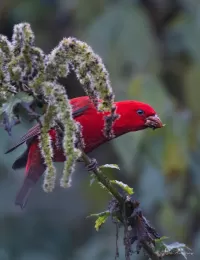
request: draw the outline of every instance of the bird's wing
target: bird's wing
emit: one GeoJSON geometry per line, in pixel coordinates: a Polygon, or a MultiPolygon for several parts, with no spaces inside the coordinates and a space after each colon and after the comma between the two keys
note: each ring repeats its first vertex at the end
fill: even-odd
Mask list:
{"type": "MultiPolygon", "coordinates": [[[[72,114],[73,118],[76,118],[80,116],[88,109],[93,105],[90,100],[89,97],[85,96],[76,98],[70,100],[70,102],[72,106],[72,114]]],[[[30,129],[29,130],[26,134],[22,136],[18,142],[8,150],[4,153],[6,154],[11,152],[21,145],[25,142],[29,141],[34,137],[40,134],[41,130],[40,124],[38,123],[30,129]]]]}

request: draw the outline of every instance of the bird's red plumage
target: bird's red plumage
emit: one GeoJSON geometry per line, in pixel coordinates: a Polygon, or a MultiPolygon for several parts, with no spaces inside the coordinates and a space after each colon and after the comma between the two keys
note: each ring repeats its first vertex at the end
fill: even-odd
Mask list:
{"type": "MultiPolygon", "coordinates": [[[[104,116],[109,113],[102,113],[97,111],[93,104],[88,97],[79,97],[70,100],[73,110],[73,116],[75,120],[79,122],[82,126],[82,132],[85,144],[85,153],[91,152],[91,151],[107,141],[108,141],[103,133],[104,125],[104,116]]],[[[146,128],[145,123],[147,117],[152,116],[156,114],[155,110],[147,104],[141,102],[135,101],[129,100],[131,101],[121,101],[115,103],[117,108],[116,112],[120,117],[114,122],[113,129],[116,138],[117,137],[131,131],[136,131],[141,130],[146,128]],[[141,115],[138,114],[138,110],[141,110],[145,113],[141,115]]],[[[39,125],[34,128],[34,130],[30,130],[19,142],[16,146],[17,147],[22,143],[32,138],[28,145],[28,149],[29,149],[25,173],[26,171],[26,179],[32,180],[35,183],[41,176],[45,169],[40,152],[38,144],[39,144],[38,135],[40,132],[40,127],[39,125]]],[[[62,162],[66,159],[61,148],[59,148],[55,145],[56,141],[56,132],[53,128],[49,131],[52,141],[54,154],[53,161],[58,162],[62,162]]],[[[27,201],[25,186],[29,187],[31,185],[24,182],[24,184],[21,190],[18,195],[21,194],[19,199],[17,196],[16,203],[22,206],[25,205],[24,197],[27,201]]],[[[14,148],[10,149],[11,152],[14,148]]]]}

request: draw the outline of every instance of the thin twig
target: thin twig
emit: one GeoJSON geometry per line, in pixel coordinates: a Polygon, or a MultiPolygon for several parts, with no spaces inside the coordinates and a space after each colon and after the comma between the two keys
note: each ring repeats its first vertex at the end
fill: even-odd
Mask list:
{"type": "Polygon", "coordinates": [[[115,226],[116,224],[116,249],[115,260],[117,260],[119,257],[119,249],[118,245],[119,231],[119,224],[116,220],[115,226]]]}

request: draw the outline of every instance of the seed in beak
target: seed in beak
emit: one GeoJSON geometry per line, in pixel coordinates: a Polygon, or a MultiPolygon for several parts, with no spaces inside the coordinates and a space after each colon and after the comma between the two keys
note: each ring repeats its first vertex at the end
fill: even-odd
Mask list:
{"type": "Polygon", "coordinates": [[[161,121],[159,117],[157,116],[159,115],[155,115],[153,116],[149,116],[146,120],[145,125],[148,127],[153,129],[154,130],[157,128],[162,128],[164,126],[161,121]]]}

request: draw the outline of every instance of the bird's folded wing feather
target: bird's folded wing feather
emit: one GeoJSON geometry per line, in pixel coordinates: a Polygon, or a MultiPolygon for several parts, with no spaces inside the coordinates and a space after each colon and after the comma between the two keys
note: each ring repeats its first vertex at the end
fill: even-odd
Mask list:
{"type": "MultiPolygon", "coordinates": [[[[82,97],[76,98],[70,100],[70,102],[72,106],[72,114],[73,118],[75,118],[81,116],[92,104],[90,100],[87,96],[82,97]]],[[[8,150],[4,153],[6,154],[11,152],[21,145],[22,144],[28,141],[34,137],[40,134],[41,130],[41,127],[39,123],[38,123],[30,129],[29,130],[26,134],[22,136],[18,142],[8,150]]]]}

